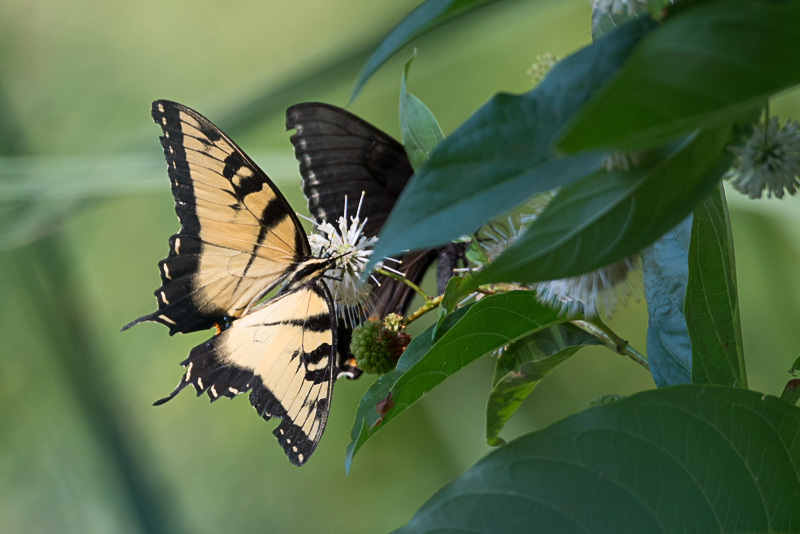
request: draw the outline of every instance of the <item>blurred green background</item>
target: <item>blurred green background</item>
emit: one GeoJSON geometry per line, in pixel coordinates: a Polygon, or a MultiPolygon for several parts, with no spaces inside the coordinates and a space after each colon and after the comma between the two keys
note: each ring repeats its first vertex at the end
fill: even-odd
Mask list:
{"type": "MultiPolygon", "coordinates": [[[[271,434],[273,425],[258,421],[244,398],[212,405],[187,393],[158,409],[150,404],[171,391],[182,373],[178,363],[207,333],[169,337],[165,328],[150,323],[120,334],[121,325],[155,308],[156,262],[167,253],[167,237],[178,229],[156,127],[148,116],[152,99],[170,98],[198,109],[232,136],[280,186],[298,211],[305,212],[296,165],[284,126],[284,108],[309,99],[345,105],[358,69],[384,33],[416,5],[416,1],[214,2],[4,0],[0,25],[0,318],[4,333],[0,361],[0,532],[172,532],[269,531],[382,532],[403,524],[432,493],[489,451],[483,439],[485,402],[491,378],[491,363],[484,358],[441,386],[375,438],[355,458],[350,476],[344,474],[343,457],[358,400],[373,379],[337,383],[328,429],[312,461],[300,470],[290,465],[271,434]]],[[[408,87],[434,111],[447,134],[496,91],[523,92],[531,87],[526,70],[539,54],[549,51],[561,57],[590,41],[588,2],[505,1],[481,10],[416,41],[418,52],[408,87]]],[[[741,292],[741,310],[751,387],[776,395],[789,377],[785,371],[799,352],[800,278],[799,204],[797,200],[746,202],[730,194],[741,292]]],[[[558,420],[601,393],[629,393],[653,387],[649,375],[633,363],[599,348],[586,348],[538,387],[502,434],[507,439],[558,420]]],[[[398,80],[410,48],[380,69],[350,109],[397,137],[398,80]]],[[[647,316],[642,300],[614,316],[613,327],[643,351],[647,316]]],[[[785,95],[771,107],[783,118],[800,116],[798,95],[785,95]]]]}

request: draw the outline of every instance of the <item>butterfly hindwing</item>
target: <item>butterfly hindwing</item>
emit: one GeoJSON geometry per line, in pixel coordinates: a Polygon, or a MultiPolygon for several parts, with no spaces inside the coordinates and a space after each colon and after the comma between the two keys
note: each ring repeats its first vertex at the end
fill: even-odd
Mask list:
{"type": "MultiPolygon", "coordinates": [[[[286,128],[296,130],[290,139],[295,149],[302,177],[302,185],[310,213],[317,223],[325,221],[333,224],[344,214],[344,197],[348,196],[350,217],[354,215],[363,191],[364,195],[361,211],[362,220],[366,219],[363,234],[370,237],[378,234],[401,192],[413,174],[413,169],[402,145],[386,133],[344,109],[329,104],[309,102],[295,105],[288,109],[286,115],[286,128]]],[[[381,318],[390,313],[405,314],[414,293],[409,286],[381,275],[376,275],[377,284],[373,284],[371,312],[381,318]]],[[[418,283],[427,269],[436,257],[436,252],[430,249],[408,252],[396,258],[402,262],[397,266],[387,263],[403,272],[409,280],[418,283]]],[[[352,356],[349,350],[350,328],[342,323],[339,328],[339,371],[348,377],[357,377],[360,371],[352,366],[352,356]]]]}
{"type": "Polygon", "coordinates": [[[273,432],[292,463],[299,466],[306,462],[316,448],[326,424],[332,391],[336,340],[334,307],[329,291],[321,280],[315,279],[287,293],[282,293],[244,316],[231,322],[230,326],[206,342],[194,348],[182,363],[186,370],[180,382],[171,395],[158,403],[166,402],[188,385],[193,385],[199,395],[205,392],[212,401],[222,397],[230,398],[248,392],[251,404],[263,419],[280,418],[281,422],[273,432]]]}
{"type": "Polygon", "coordinates": [[[124,328],[143,321],[159,322],[169,327],[170,333],[202,330],[217,324],[224,317],[239,317],[259,299],[277,285],[297,263],[311,255],[306,236],[289,204],[263,171],[232,141],[213,124],[194,110],[173,102],[161,100],[153,103],[152,116],[163,132],[161,139],[181,230],[170,238],[168,257],[160,262],[161,286],[156,292],[158,310],[134,321],[124,328]]]}

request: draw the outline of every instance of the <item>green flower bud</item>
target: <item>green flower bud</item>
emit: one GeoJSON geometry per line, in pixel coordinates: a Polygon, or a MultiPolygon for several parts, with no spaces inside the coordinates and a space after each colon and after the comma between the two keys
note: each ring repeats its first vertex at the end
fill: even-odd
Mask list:
{"type": "Polygon", "coordinates": [[[380,375],[386,374],[395,368],[397,361],[410,340],[409,336],[403,332],[396,332],[384,327],[383,323],[369,321],[361,324],[353,330],[350,346],[351,353],[355,356],[358,367],[365,372],[380,375]]]}

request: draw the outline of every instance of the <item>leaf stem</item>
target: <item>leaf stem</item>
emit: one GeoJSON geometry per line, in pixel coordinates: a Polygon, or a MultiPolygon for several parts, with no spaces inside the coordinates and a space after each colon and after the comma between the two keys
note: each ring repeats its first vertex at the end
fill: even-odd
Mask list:
{"type": "Polygon", "coordinates": [[[380,274],[387,277],[405,284],[427,300],[430,298],[415,284],[411,281],[402,276],[380,268],[378,268],[373,270],[374,273],[380,274]]]}
{"type": "Polygon", "coordinates": [[[649,364],[645,356],[640,353],[635,349],[625,340],[620,337],[600,319],[596,317],[591,322],[583,320],[577,320],[571,321],[574,325],[582,329],[602,341],[605,345],[619,354],[629,358],[649,371],[649,364]]]}

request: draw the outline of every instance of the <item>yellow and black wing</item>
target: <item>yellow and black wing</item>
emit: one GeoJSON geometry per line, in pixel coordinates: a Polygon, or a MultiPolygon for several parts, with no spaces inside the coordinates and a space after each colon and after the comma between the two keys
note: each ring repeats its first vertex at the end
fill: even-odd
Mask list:
{"type": "Polygon", "coordinates": [[[280,294],[242,317],[231,322],[230,326],[206,342],[194,348],[182,363],[186,370],[180,382],[170,396],[157,402],[161,404],[171,399],[190,383],[200,395],[207,392],[212,402],[221,397],[231,398],[248,391],[251,404],[266,421],[276,416],[282,420],[273,432],[292,463],[299,466],[306,462],[315,449],[326,425],[332,391],[336,338],[334,307],[329,291],[321,280],[314,279],[294,290],[280,294]]]}
{"type": "Polygon", "coordinates": [[[281,281],[297,264],[311,256],[305,233],[287,201],[263,171],[232,141],[207,119],[192,109],[170,101],[160,100],[152,104],[152,117],[162,128],[161,142],[167,163],[176,212],[181,224],[180,231],[170,238],[168,257],[160,261],[161,287],[155,291],[159,309],[126,325],[124,329],[143,321],[154,321],[169,326],[170,334],[207,329],[223,320],[240,316],[281,281]]]}

